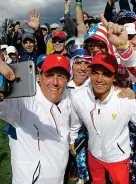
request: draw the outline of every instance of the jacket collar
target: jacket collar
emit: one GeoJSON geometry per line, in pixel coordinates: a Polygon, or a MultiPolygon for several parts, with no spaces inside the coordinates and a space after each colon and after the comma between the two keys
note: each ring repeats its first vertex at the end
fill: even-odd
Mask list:
{"type": "MultiPolygon", "coordinates": [[[[37,96],[39,100],[43,105],[47,107],[48,106],[50,108],[55,104],[51,102],[44,96],[38,83],[36,83],[37,91],[37,96]]],[[[61,107],[63,103],[64,100],[68,97],[68,93],[67,90],[65,90],[62,96],[62,97],[59,102],[57,106],[61,107]]]]}
{"type": "Polygon", "coordinates": [[[36,83],[37,91],[37,96],[39,100],[42,104],[45,104],[49,106],[47,107],[50,107],[54,104],[51,102],[44,96],[38,83],[36,83]]]}
{"type": "Polygon", "coordinates": [[[96,100],[99,102],[97,103],[103,104],[107,104],[110,100],[113,94],[114,90],[114,86],[112,86],[110,92],[104,101],[100,102],[101,101],[97,99],[96,98],[93,92],[93,91],[91,83],[91,81],[88,86],[88,87],[87,91],[90,97],[93,102],[96,102],[96,100]]]}
{"type": "Polygon", "coordinates": [[[90,80],[89,78],[80,86],[76,86],[75,82],[72,80],[71,79],[67,85],[68,88],[74,88],[83,87],[87,86],[90,80]]]}

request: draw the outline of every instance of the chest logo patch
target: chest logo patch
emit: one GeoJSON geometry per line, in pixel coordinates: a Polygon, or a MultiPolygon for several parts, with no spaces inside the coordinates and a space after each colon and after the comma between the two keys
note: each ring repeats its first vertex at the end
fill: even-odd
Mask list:
{"type": "Polygon", "coordinates": [[[117,114],[112,114],[112,119],[116,119],[117,118],[117,114]]]}

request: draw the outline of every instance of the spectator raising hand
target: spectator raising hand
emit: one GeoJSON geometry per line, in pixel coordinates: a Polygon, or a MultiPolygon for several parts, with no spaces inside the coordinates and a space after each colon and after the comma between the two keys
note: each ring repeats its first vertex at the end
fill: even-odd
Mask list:
{"type": "Polygon", "coordinates": [[[40,26],[40,16],[39,12],[35,9],[33,9],[33,10],[29,12],[29,22],[25,20],[24,22],[31,28],[35,30],[34,31],[38,30],[40,26]]]}
{"type": "Polygon", "coordinates": [[[65,0],[65,4],[64,5],[65,9],[65,13],[71,12],[70,11],[71,0],[66,0],[68,1],[65,0]]]}
{"type": "Polygon", "coordinates": [[[101,13],[100,17],[102,22],[106,28],[107,30],[108,35],[107,36],[108,39],[111,44],[118,48],[121,47],[123,48],[124,45],[124,47],[127,46],[127,42],[129,45],[128,40],[128,35],[125,27],[121,25],[119,25],[115,23],[111,22],[107,22],[107,21],[101,13]]]}

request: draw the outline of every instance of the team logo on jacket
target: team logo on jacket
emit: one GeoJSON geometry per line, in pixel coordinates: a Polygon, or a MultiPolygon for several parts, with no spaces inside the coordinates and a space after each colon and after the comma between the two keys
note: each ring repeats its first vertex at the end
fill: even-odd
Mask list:
{"type": "Polygon", "coordinates": [[[116,119],[117,118],[117,114],[112,114],[112,119],[116,119]]]}

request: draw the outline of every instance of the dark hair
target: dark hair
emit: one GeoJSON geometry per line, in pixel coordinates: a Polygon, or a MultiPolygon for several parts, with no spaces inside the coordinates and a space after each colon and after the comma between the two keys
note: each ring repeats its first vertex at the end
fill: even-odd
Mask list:
{"type": "Polygon", "coordinates": [[[86,15],[87,15],[88,19],[89,18],[89,14],[85,12],[82,13],[86,15]]]}

